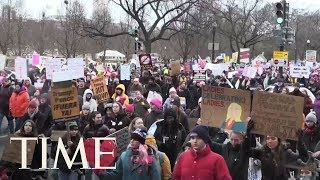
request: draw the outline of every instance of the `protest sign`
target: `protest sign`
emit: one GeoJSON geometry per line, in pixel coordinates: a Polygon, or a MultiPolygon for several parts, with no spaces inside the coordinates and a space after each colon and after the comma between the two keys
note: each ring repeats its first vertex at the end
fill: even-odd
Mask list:
{"type": "Polygon", "coordinates": [[[292,66],[294,67],[290,67],[290,73],[291,77],[297,78],[301,78],[303,77],[308,79],[310,74],[310,72],[309,67],[305,66],[292,66]]]}
{"type": "Polygon", "coordinates": [[[79,106],[77,89],[76,87],[72,87],[62,88],[61,87],[57,88],[53,87],[52,89],[51,96],[51,102],[53,119],[56,120],[60,120],[73,119],[79,116],[79,106]]]}
{"type": "Polygon", "coordinates": [[[150,54],[141,54],[140,56],[139,54],[139,58],[140,66],[143,68],[141,69],[147,70],[152,68],[152,62],[150,54]]]}
{"type": "Polygon", "coordinates": [[[240,62],[245,63],[249,63],[250,52],[250,48],[240,48],[240,62]]]}
{"type": "Polygon", "coordinates": [[[252,107],[252,118],[255,122],[253,133],[265,135],[270,135],[287,139],[296,140],[296,131],[301,128],[301,124],[302,122],[301,117],[303,113],[304,99],[303,97],[272,93],[257,91],[254,92],[252,107]]]}
{"type": "Polygon", "coordinates": [[[99,76],[92,80],[91,81],[90,83],[93,90],[94,95],[96,99],[98,102],[99,103],[105,102],[109,99],[109,95],[108,90],[104,76],[99,76]]]}
{"type": "Polygon", "coordinates": [[[122,64],[120,68],[120,80],[130,80],[131,74],[131,69],[129,64],[122,64]]]}
{"type": "Polygon", "coordinates": [[[0,70],[3,70],[5,68],[6,64],[6,55],[0,54],[0,70]]]}
{"type": "Polygon", "coordinates": [[[237,63],[238,56],[238,52],[236,52],[232,53],[231,63],[232,62],[233,63],[237,63]]]}
{"type": "MultiPolygon", "coordinates": [[[[21,137],[17,135],[13,135],[9,137],[2,156],[2,160],[5,161],[13,163],[21,164],[22,160],[21,162],[22,153],[21,155],[22,150],[21,143],[23,141],[19,140],[9,140],[13,137],[21,137]]],[[[37,141],[28,140],[27,143],[27,165],[31,165],[31,164],[33,157],[35,148],[37,141]]]]}
{"type": "Polygon", "coordinates": [[[45,63],[46,71],[46,78],[52,80],[52,76],[53,72],[59,72],[61,68],[61,61],[59,61],[55,59],[46,59],[46,65],[45,63]]]}
{"type": "Polygon", "coordinates": [[[184,64],[184,71],[188,73],[192,71],[191,66],[191,62],[187,62],[185,63],[184,64]]]}
{"type": "Polygon", "coordinates": [[[35,54],[32,55],[32,65],[35,66],[39,64],[40,64],[40,55],[35,53],[35,54]]]}
{"type": "Polygon", "coordinates": [[[255,78],[257,72],[257,68],[253,67],[245,67],[242,73],[243,76],[251,78],[255,78]]]}
{"type": "Polygon", "coordinates": [[[288,51],[274,51],[273,54],[273,64],[276,66],[280,67],[287,66],[288,64],[288,51]]]}
{"type": "Polygon", "coordinates": [[[107,136],[108,137],[115,137],[116,139],[116,144],[117,154],[118,158],[120,156],[122,152],[126,151],[127,148],[129,144],[131,139],[131,135],[128,129],[128,127],[126,127],[113,133],[107,136]]]}
{"type": "Polygon", "coordinates": [[[174,76],[180,74],[180,70],[181,66],[180,65],[180,61],[178,60],[174,61],[173,60],[170,64],[171,69],[170,74],[172,76],[174,76]]]}
{"type": "Polygon", "coordinates": [[[59,137],[62,137],[68,132],[64,130],[52,130],[51,136],[50,140],[51,138],[51,141],[56,142],[59,140],[59,137]]]}
{"type": "Polygon", "coordinates": [[[68,70],[70,73],[72,77],[72,79],[75,79],[84,78],[84,66],[85,64],[83,58],[69,58],[68,60],[67,58],[68,64],[68,70]]]}
{"type": "Polygon", "coordinates": [[[306,61],[312,62],[316,62],[317,58],[317,51],[315,50],[306,50],[306,61]]]}
{"type": "Polygon", "coordinates": [[[15,68],[16,78],[22,80],[27,78],[28,77],[27,74],[28,71],[27,66],[27,60],[23,58],[19,57],[18,56],[15,60],[15,68]]]}
{"type": "Polygon", "coordinates": [[[247,120],[250,114],[251,96],[250,91],[246,91],[227,88],[205,85],[202,89],[202,99],[203,97],[201,112],[201,119],[204,124],[210,126],[217,127],[229,130],[232,130],[244,132],[246,129],[247,120]]]}

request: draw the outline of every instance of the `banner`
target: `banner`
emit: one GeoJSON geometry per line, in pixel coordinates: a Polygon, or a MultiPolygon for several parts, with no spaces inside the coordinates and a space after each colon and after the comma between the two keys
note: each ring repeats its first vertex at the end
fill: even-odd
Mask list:
{"type": "Polygon", "coordinates": [[[90,83],[93,90],[94,95],[98,103],[106,102],[109,98],[110,97],[109,94],[105,79],[105,77],[104,76],[100,76],[93,79],[92,79],[90,83]]]}
{"type": "Polygon", "coordinates": [[[305,66],[292,66],[294,67],[290,67],[290,76],[296,78],[301,78],[303,77],[309,79],[310,72],[309,67],[305,66]]]}
{"type": "Polygon", "coordinates": [[[75,79],[84,78],[84,69],[85,63],[83,59],[84,58],[69,58],[68,60],[67,58],[68,64],[68,70],[70,73],[72,77],[72,79],[75,79]]]}
{"type": "Polygon", "coordinates": [[[18,56],[15,60],[15,68],[16,78],[20,80],[26,79],[28,77],[27,74],[28,71],[27,66],[27,60],[23,58],[19,57],[18,56]]]}
{"type": "Polygon", "coordinates": [[[6,66],[6,55],[0,54],[0,70],[3,70],[6,66]]]}
{"type": "Polygon", "coordinates": [[[152,62],[150,54],[141,54],[140,56],[139,54],[139,58],[140,66],[143,67],[141,68],[145,70],[148,69],[152,69],[152,62]]]}
{"type": "Polygon", "coordinates": [[[315,50],[306,50],[306,61],[312,62],[316,62],[317,58],[317,51],[315,50]]]}
{"type": "Polygon", "coordinates": [[[116,139],[116,140],[117,157],[121,157],[119,156],[123,153],[122,152],[126,151],[127,148],[130,142],[131,138],[131,134],[129,132],[128,127],[126,127],[113,133],[107,136],[108,137],[115,137],[116,139]]]}
{"type": "Polygon", "coordinates": [[[240,62],[245,63],[249,63],[250,53],[250,48],[240,48],[240,62]]]}
{"type": "MultiPolygon", "coordinates": [[[[8,136],[9,138],[7,143],[6,143],[4,151],[3,150],[2,160],[5,161],[13,163],[21,164],[21,158],[22,156],[21,151],[22,153],[21,141],[15,140],[14,140],[10,142],[10,138],[13,137],[20,137],[17,135],[11,135],[13,136],[8,136]]],[[[37,141],[33,141],[29,140],[28,142],[27,140],[27,165],[31,165],[34,153],[35,148],[37,141]]]]}
{"type": "Polygon", "coordinates": [[[178,60],[174,61],[173,60],[170,64],[171,69],[170,74],[172,76],[179,75],[180,74],[181,64],[180,66],[180,61],[178,60]]]}
{"type": "Polygon", "coordinates": [[[53,119],[56,120],[60,120],[71,119],[75,118],[79,116],[79,106],[77,89],[76,87],[60,88],[62,87],[56,88],[53,87],[51,93],[51,103],[53,119]]]}
{"type": "Polygon", "coordinates": [[[214,127],[222,128],[227,130],[231,130],[245,132],[246,128],[247,120],[250,115],[251,96],[250,91],[246,91],[227,88],[206,85],[202,87],[202,99],[203,97],[201,112],[201,119],[203,124],[214,127]]]}
{"type": "Polygon", "coordinates": [[[271,93],[259,91],[254,92],[252,107],[252,112],[251,114],[252,118],[255,122],[253,133],[265,135],[270,135],[287,139],[296,140],[296,134],[297,130],[301,128],[304,103],[304,98],[290,95],[271,93]]]}
{"type": "Polygon", "coordinates": [[[131,69],[129,64],[122,64],[120,67],[120,80],[130,80],[131,74],[131,69]]]}

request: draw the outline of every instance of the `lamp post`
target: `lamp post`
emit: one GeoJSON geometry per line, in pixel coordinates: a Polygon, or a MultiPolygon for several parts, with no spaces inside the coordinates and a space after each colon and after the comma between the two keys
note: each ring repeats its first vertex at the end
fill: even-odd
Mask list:
{"type": "Polygon", "coordinates": [[[139,38],[137,37],[135,37],[135,54],[137,54],[138,48],[138,42],[139,38]]]}
{"type": "Polygon", "coordinates": [[[307,50],[309,50],[311,42],[309,39],[306,41],[307,45],[307,50]]]}

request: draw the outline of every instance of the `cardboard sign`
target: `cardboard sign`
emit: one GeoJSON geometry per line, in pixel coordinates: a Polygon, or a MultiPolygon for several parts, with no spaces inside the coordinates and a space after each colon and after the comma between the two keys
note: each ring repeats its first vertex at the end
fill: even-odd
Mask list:
{"type": "Polygon", "coordinates": [[[141,54],[140,56],[139,54],[139,59],[140,65],[143,69],[148,70],[148,69],[152,69],[152,60],[150,54],[141,54]]]}
{"type": "Polygon", "coordinates": [[[50,140],[51,138],[51,141],[56,142],[58,142],[60,136],[61,138],[68,132],[66,131],[56,130],[52,130],[51,136],[50,140]]]}
{"type": "Polygon", "coordinates": [[[312,62],[316,62],[317,58],[317,51],[315,50],[306,50],[306,61],[312,62]]]}
{"type": "Polygon", "coordinates": [[[129,64],[122,64],[120,67],[120,80],[130,80],[131,74],[131,69],[129,64]]]}
{"type": "Polygon", "coordinates": [[[296,140],[296,131],[301,128],[301,117],[303,113],[304,98],[290,95],[272,93],[257,91],[256,90],[253,97],[252,110],[252,118],[255,122],[253,133],[265,135],[270,135],[287,139],[296,140]]]}
{"type": "Polygon", "coordinates": [[[75,87],[70,87],[66,88],[52,88],[51,97],[51,103],[53,119],[56,120],[63,120],[70,119],[70,120],[78,117],[79,115],[79,106],[77,88],[75,87]]]}
{"type": "Polygon", "coordinates": [[[91,85],[91,86],[93,90],[94,96],[95,96],[98,103],[106,102],[109,98],[110,97],[108,91],[108,90],[104,76],[100,76],[90,81],[91,85]]]}
{"type": "Polygon", "coordinates": [[[67,58],[68,64],[68,69],[70,72],[73,80],[74,79],[84,78],[84,66],[85,64],[83,58],[69,58],[68,60],[67,58]]]}
{"type": "Polygon", "coordinates": [[[249,63],[250,53],[250,48],[240,48],[240,62],[245,63],[249,63]]]}
{"type": "Polygon", "coordinates": [[[107,136],[108,137],[114,137],[116,138],[117,152],[117,156],[119,157],[122,153],[122,152],[126,151],[127,148],[129,144],[131,139],[131,135],[128,129],[128,127],[126,127],[113,133],[107,136]]]}
{"type": "Polygon", "coordinates": [[[180,70],[181,66],[180,65],[180,61],[178,60],[174,61],[173,60],[170,64],[171,69],[170,74],[172,76],[179,75],[180,74],[180,70]]]}
{"type": "Polygon", "coordinates": [[[308,79],[309,79],[310,72],[309,67],[305,66],[292,66],[294,67],[290,67],[290,73],[291,77],[297,78],[301,78],[304,77],[308,79]]]}
{"type": "Polygon", "coordinates": [[[28,77],[27,74],[28,71],[27,66],[27,60],[23,58],[19,57],[18,56],[15,60],[15,68],[16,78],[22,80],[27,78],[28,77]]]}
{"type": "Polygon", "coordinates": [[[247,120],[250,115],[251,96],[250,91],[246,91],[219,87],[205,85],[202,89],[202,99],[203,97],[201,112],[201,119],[204,124],[210,126],[222,128],[227,130],[231,130],[245,132],[246,128],[247,120]]]}
{"type": "MultiPolygon", "coordinates": [[[[2,160],[5,161],[13,163],[21,164],[21,156],[22,158],[21,151],[22,153],[21,141],[14,140],[10,142],[10,138],[10,136],[6,145],[2,156],[2,160]]],[[[29,141],[31,140],[27,141],[27,165],[31,165],[31,164],[33,157],[35,148],[37,141],[29,141]]],[[[17,135],[12,135],[11,137],[20,137],[17,135]]]]}

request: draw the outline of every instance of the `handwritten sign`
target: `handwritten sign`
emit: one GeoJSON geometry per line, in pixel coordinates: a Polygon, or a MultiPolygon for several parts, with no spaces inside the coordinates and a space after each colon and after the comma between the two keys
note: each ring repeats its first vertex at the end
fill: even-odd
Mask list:
{"type": "Polygon", "coordinates": [[[58,72],[61,71],[61,61],[59,61],[55,59],[46,59],[45,63],[47,64],[45,64],[46,70],[46,77],[47,79],[51,79],[52,81],[52,75],[54,72],[58,72]]]}
{"type": "Polygon", "coordinates": [[[257,72],[257,68],[253,67],[245,67],[242,73],[243,76],[251,78],[255,78],[257,72]]]}
{"type": "Polygon", "coordinates": [[[131,74],[131,69],[129,64],[124,64],[120,66],[120,71],[121,69],[120,76],[120,80],[130,80],[131,74]]]}
{"type": "Polygon", "coordinates": [[[202,97],[203,99],[201,111],[201,119],[204,124],[210,126],[217,127],[229,130],[239,131],[244,132],[246,129],[247,120],[250,114],[251,96],[250,91],[246,91],[219,87],[205,85],[202,89],[202,97]]]}
{"type": "Polygon", "coordinates": [[[120,156],[122,152],[126,151],[128,145],[129,145],[131,138],[131,136],[129,132],[128,127],[126,127],[113,133],[107,136],[108,137],[115,137],[116,139],[117,150],[117,154],[118,158],[120,156]]]}
{"type": "Polygon", "coordinates": [[[6,55],[0,54],[0,70],[3,70],[5,68],[6,64],[6,55]]]}
{"type": "Polygon", "coordinates": [[[253,132],[258,134],[267,135],[271,135],[282,138],[287,139],[296,140],[296,131],[301,128],[301,117],[303,113],[304,99],[300,97],[288,95],[256,91],[253,96],[252,113],[252,118],[255,122],[255,124],[253,132]]]}
{"type": "Polygon", "coordinates": [[[15,71],[17,79],[18,79],[22,80],[27,78],[28,77],[27,74],[27,60],[23,58],[19,57],[18,56],[15,60],[15,71]]]}
{"type": "Polygon", "coordinates": [[[139,61],[142,68],[143,69],[147,70],[152,68],[152,60],[150,54],[142,54],[140,55],[139,56],[139,61]]]}
{"type": "Polygon", "coordinates": [[[73,119],[79,116],[79,106],[77,88],[75,87],[69,87],[67,88],[53,88],[51,94],[51,101],[53,120],[58,120],[73,119]]]}
{"type": "Polygon", "coordinates": [[[174,61],[173,60],[170,64],[171,69],[170,74],[172,76],[179,75],[180,74],[180,70],[181,66],[180,65],[180,61],[178,60],[174,61]]]}
{"type": "Polygon", "coordinates": [[[308,79],[310,74],[309,67],[305,66],[292,66],[294,67],[290,67],[290,73],[291,77],[300,78],[304,77],[308,79]]]}
{"type": "Polygon", "coordinates": [[[108,90],[104,76],[100,76],[90,81],[92,89],[98,103],[105,102],[108,100],[110,96],[109,95],[108,90]]]}
{"type": "Polygon", "coordinates": [[[83,58],[69,58],[68,60],[67,58],[68,64],[68,70],[71,74],[73,80],[74,79],[84,78],[84,66],[85,64],[83,58]]]}
{"type": "Polygon", "coordinates": [[[40,64],[40,55],[38,54],[33,54],[32,57],[32,65],[36,66],[36,65],[40,64]]]}
{"type": "MultiPolygon", "coordinates": [[[[2,160],[5,161],[13,163],[21,164],[21,156],[22,158],[21,151],[22,153],[21,141],[15,140],[10,142],[10,138],[9,138],[4,150],[2,157],[2,160]]],[[[33,141],[29,140],[31,141],[27,141],[27,165],[31,165],[31,164],[33,157],[36,144],[37,141],[33,141]]],[[[20,137],[17,135],[13,135],[10,137],[20,137]]]]}

